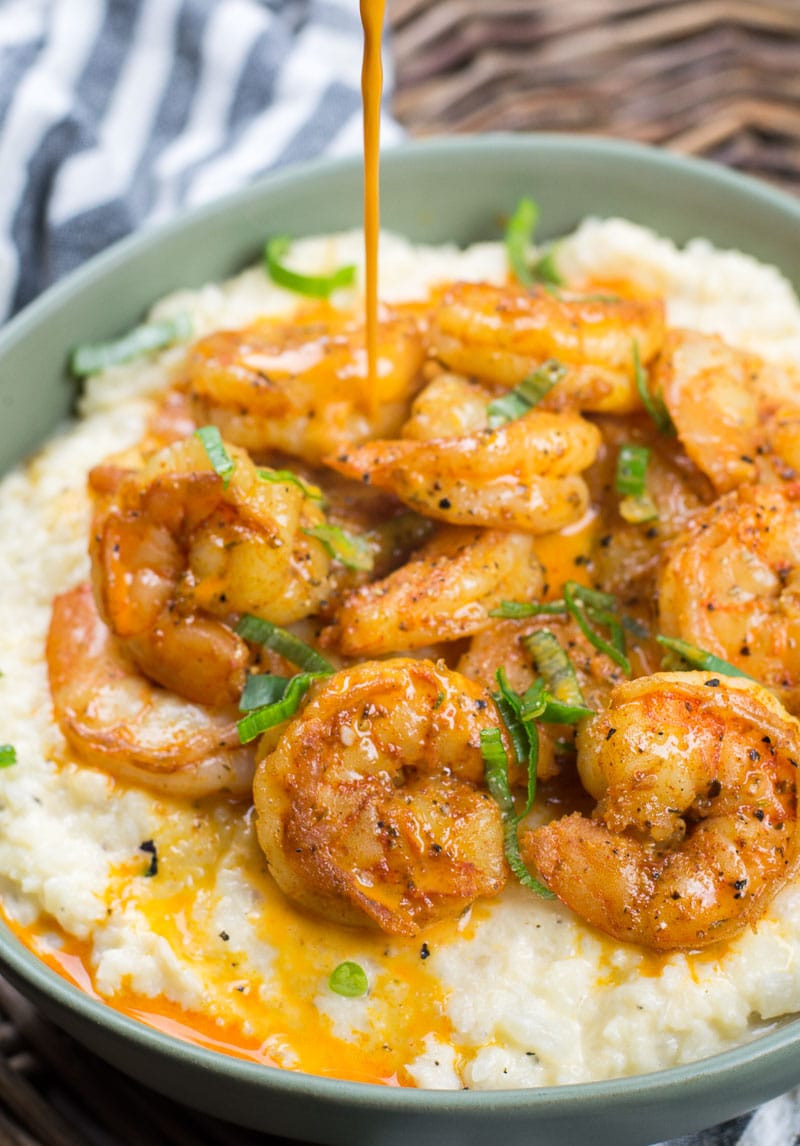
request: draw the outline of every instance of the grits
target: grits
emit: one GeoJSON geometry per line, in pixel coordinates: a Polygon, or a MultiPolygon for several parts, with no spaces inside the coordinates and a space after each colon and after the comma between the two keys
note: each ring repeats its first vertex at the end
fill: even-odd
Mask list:
{"type": "MultiPolygon", "coordinates": [[[[172,349],[147,362],[113,368],[89,380],[81,405],[82,417],[0,486],[0,696],[4,740],[16,746],[18,763],[0,771],[0,890],[6,915],[37,953],[66,974],[79,962],[91,975],[90,989],[128,1013],[238,1055],[279,1066],[362,1080],[441,1088],[504,1088],[580,1082],[650,1071],[702,1058],[753,1037],[782,1016],[800,1010],[800,885],[790,885],[777,896],[756,929],[699,954],[656,954],[610,940],[588,927],[557,901],[544,901],[514,885],[455,922],[439,923],[415,940],[340,927],[306,915],[283,898],[267,873],[247,805],[218,797],[190,803],[127,786],[75,761],[50,716],[51,706],[43,649],[53,595],[87,579],[90,509],[84,485],[87,469],[111,453],[134,445],[181,349],[172,349]],[[344,998],[328,990],[328,976],[343,959],[360,963],[371,985],[365,998],[344,998]]],[[[697,240],[684,249],[622,220],[589,220],[559,246],[559,264],[568,275],[598,281],[623,279],[665,293],[671,322],[722,334],[732,343],[785,362],[800,360],[800,303],[776,270],[697,240]]],[[[388,301],[423,299],[431,285],[454,279],[503,282],[507,265],[501,245],[420,249],[388,234],[382,239],[381,296],[388,301]]],[[[155,306],[155,318],[190,311],[197,335],[292,311],[297,303],[255,268],[226,283],[176,293],[155,306]]],[[[362,259],[361,233],[297,243],[293,257],[299,268],[317,271],[362,259]]]]}

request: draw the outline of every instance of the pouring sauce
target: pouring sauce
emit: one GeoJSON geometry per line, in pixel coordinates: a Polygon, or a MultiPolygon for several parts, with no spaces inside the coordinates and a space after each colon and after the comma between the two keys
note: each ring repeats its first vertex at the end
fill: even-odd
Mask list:
{"type": "Polygon", "coordinates": [[[381,48],[386,0],[359,0],[364,34],[364,49],[362,71],[363,134],[364,144],[364,208],[366,341],[369,383],[372,393],[377,376],[378,272],[378,249],[380,224],[379,185],[380,114],[383,79],[381,48]]]}

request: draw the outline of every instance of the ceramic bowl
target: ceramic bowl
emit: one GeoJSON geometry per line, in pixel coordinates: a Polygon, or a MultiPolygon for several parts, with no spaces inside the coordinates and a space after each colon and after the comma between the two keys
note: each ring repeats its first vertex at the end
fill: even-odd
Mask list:
{"type": "MultiPolygon", "coordinates": [[[[316,1143],[379,1146],[472,1146],[498,1138],[507,1146],[636,1145],[682,1134],[736,1115],[800,1082],[800,1020],[792,1021],[738,1049],[680,1068],[603,1083],[499,1092],[442,1092],[383,1088],[275,1070],[190,1046],[127,1018],[76,989],[37,960],[0,925],[0,968],[49,1016],[109,1062],[176,1100],[247,1126],[316,1143]]],[[[533,195],[541,207],[542,238],[568,231],[586,214],[622,215],[682,242],[699,234],[724,247],[737,247],[778,266],[800,285],[800,204],[790,197],[712,165],[614,141],[568,137],[489,136],[427,142],[400,147],[384,155],[382,171],[382,224],[415,240],[468,242],[499,236],[501,216],[523,195],[533,195]]],[[[354,160],[317,163],[289,170],[163,227],[131,237],[58,284],[0,332],[0,466],[7,468],[43,440],[69,411],[75,395],[65,370],[68,349],[77,342],[115,336],[135,324],[154,300],[175,288],[224,277],[257,258],[267,233],[318,234],[361,224],[361,167],[354,160]]]]}

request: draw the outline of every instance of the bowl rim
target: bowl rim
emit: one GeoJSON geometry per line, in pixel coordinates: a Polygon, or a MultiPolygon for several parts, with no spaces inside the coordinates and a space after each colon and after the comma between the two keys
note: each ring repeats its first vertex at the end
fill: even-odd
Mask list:
{"type": "MultiPolygon", "coordinates": [[[[108,1029],[147,1052],[224,1074],[236,1080],[290,1096],[310,1095],[388,1113],[465,1111],[490,1108],[500,1114],[515,1110],[533,1114],[559,1109],[568,1097],[570,1108],[600,1109],[611,1099],[643,1099],[671,1092],[683,1101],[747,1067],[769,1062],[800,1046],[800,1018],[779,1020],[775,1029],[732,1048],[686,1064],[640,1074],[598,1081],[496,1090],[445,1090],[393,1087],[344,1080],[261,1064],[186,1042],[115,1010],[112,1005],[85,992],[44,963],[18,939],[11,928],[0,918],[0,969],[8,969],[16,980],[78,1018],[108,1029]]],[[[559,133],[521,134],[498,132],[475,136],[447,136],[402,142],[381,153],[382,173],[426,155],[440,155],[444,160],[501,151],[561,155],[580,152],[588,161],[641,160],[651,171],[681,172],[719,190],[746,193],[755,205],[800,223],[800,203],[787,192],[707,160],[664,151],[652,146],[609,137],[559,133]]],[[[133,254],[156,247],[165,236],[258,201],[265,194],[300,181],[361,166],[360,155],[332,158],[320,158],[274,171],[253,183],[118,241],[48,289],[0,328],[0,357],[76,293],[125,264],[133,254]]]]}

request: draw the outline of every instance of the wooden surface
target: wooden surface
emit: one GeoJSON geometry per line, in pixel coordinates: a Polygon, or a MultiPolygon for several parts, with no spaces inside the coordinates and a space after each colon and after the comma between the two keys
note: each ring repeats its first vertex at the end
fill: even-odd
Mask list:
{"type": "Polygon", "coordinates": [[[397,118],[415,135],[462,132],[555,130],[619,136],[713,158],[800,192],[800,0],[639,0],[388,0],[397,73],[394,108],[397,118]]]}
{"type": "MultiPolygon", "coordinates": [[[[459,132],[551,130],[611,134],[711,157],[800,192],[800,0],[700,0],[629,3],[622,0],[388,0],[396,74],[395,115],[412,135],[459,132]]],[[[14,990],[0,980],[0,1146],[268,1146],[279,1146],[277,1140],[239,1130],[187,1111],[131,1083],[44,1021],[14,990]]]]}

